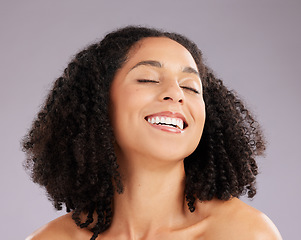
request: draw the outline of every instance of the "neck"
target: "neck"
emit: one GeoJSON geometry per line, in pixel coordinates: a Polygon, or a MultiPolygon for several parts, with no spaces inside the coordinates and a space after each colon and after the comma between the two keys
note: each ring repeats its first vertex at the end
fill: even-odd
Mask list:
{"type": "MultiPolygon", "coordinates": [[[[187,208],[184,196],[184,189],[185,173],[183,160],[175,162],[162,164],[155,166],[157,162],[153,161],[152,167],[148,167],[139,159],[140,166],[138,168],[136,160],[133,168],[133,161],[126,163],[132,166],[129,170],[120,165],[121,173],[123,177],[124,190],[123,194],[116,193],[114,197],[114,215],[111,227],[115,227],[122,231],[132,238],[133,237],[144,236],[163,228],[171,228],[180,222],[187,211],[187,208]]],[[[152,160],[148,159],[148,163],[152,160]]]]}

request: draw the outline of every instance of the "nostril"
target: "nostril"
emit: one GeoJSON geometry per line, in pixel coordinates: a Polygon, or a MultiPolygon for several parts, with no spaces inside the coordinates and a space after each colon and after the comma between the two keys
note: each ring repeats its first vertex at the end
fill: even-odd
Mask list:
{"type": "MultiPolygon", "coordinates": [[[[173,101],[174,99],[171,97],[164,97],[163,100],[169,100],[173,101]]],[[[183,99],[181,97],[178,101],[179,103],[183,103],[183,99]]]]}

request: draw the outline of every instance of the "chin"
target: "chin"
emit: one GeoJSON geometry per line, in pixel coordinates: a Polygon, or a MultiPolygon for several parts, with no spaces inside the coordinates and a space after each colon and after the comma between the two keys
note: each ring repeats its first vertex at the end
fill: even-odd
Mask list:
{"type": "Polygon", "coordinates": [[[191,146],[189,150],[189,148],[182,148],[174,147],[170,148],[166,147],[165,149],[154,151],[155,155],[153,155],[154,158],[159,159],[162,161],[171,162],[183,161],[184,159],[194,152],[195,148],[192,149],[191,146]]]}

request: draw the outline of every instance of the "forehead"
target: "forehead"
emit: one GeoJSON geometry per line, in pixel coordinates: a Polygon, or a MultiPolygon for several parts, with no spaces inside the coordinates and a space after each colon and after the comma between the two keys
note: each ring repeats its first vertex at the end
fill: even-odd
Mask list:
{"type": "Polygon", "coordinates": [[[141,40],[133,46],[129,53],[127,61],[128,65],[134,64],[140,61],[151,60],[155,60],[160,62],[164,65],[185,66],[183,67],[189,66],[195,68],[197,68],[196,64],[192,56],[188,50],[183,46],[177,42],[171,39],[164,37],[148,37],[150,38],[145,38],[141,40]]]}

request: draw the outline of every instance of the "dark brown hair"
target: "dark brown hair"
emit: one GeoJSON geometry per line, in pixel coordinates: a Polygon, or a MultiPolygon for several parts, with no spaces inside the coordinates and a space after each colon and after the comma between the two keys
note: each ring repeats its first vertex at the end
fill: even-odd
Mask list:
{"type": "Polygon", "coordinates": [[[241,101],[234,92],[227,89],[221,80],[216,78],[212,72],[204,65],[201,52],[195,44],[182,35],[149,28],[130,26],[110,33],[101,41],[89,46],[77,54],[68,65],[61,77],[56,80],[45,102],[34,121],[30,130],[22,141],[23,149],[27,153],[26,167],[30,170],[33,181],[46,188],[48,196],[59,211],[64,203],[68,211],[73,210],[73,218],[79,227],[88,227],[93,221],[93,213],[96,212],[98,217],[96,224],[92,230],[94,239],[102,232],[109,228],[113,214],[112,205],[114,190],[122,194],[123,188],[114,151],[114,135],[110,124],[108,111],[110,86],[116,72],[126,60],[130,49],[141,39],[149,37],[167,37],[183,45],[192,55],[198,67],[203,86],[203,95],[206,106],[206,122],[201,140],[195,151],[184,160],[186,176],[185,194],[189,209],[193,212],[196,198],[202,201],[210,200],[214,197],[225,200],[247,193],[250,198],[256,194],[255,177],[258,172],[254,156],[262,153],[265,148],[263,139],[259,126],[241,101]],[[79,217],[82,212],[88,213],[87,221],[82,223],[79,217]]]}

